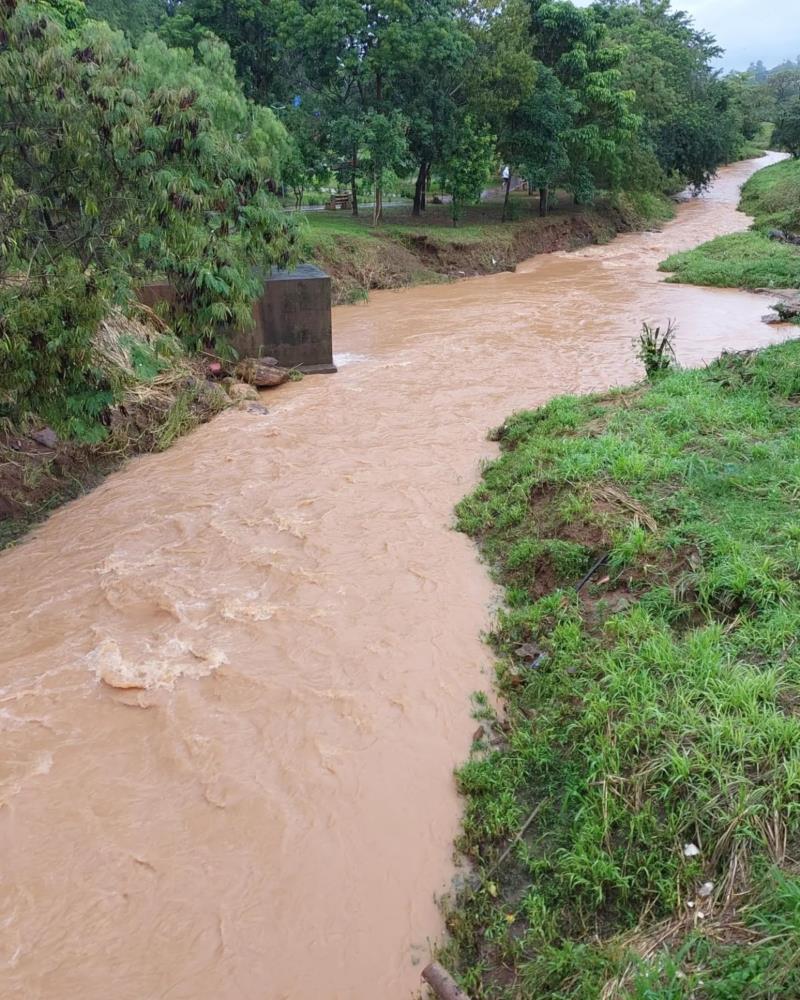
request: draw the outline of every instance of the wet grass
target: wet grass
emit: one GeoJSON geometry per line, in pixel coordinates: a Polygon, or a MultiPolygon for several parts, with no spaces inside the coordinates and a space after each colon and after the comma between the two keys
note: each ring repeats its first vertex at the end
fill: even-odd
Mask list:
{"type": "Polygon", "coordinates": [[[467,805],[459,847],[473,864],[473,877],[447,913],[451,939],[444,956],[474,998],[612,998],[726,1000],[800,996],[800,670],[800,530],[796,516],[800,469],[800,343],[789,343],[757,355],[729,356],[707,369],[669,374],[654,384],[601,397],[560,397],[536,412],[517,414],[502,429],[503,456],[486,469],[480,487],[458,507],[458,525],[479,542],[507,596],[492,637],[505,709],[499,719],[482,703],[483,734],[457,777],[467,805]],[[578,594],[575,584],[593,567],[594,575],[578,594]]]}
{"type": "Polygon", "coordinates": [[[661,270],[673,272],[670,281],[722,287],[760,288],[800,288],[800,247],[771,240],[766,234],[771,228],[795,232],[800,231],[800,160],[786,160],[763,169],[752,176],[742,189],[741,209],[755,218],[752,231],[719,237],[690,251],[673,255],[660,265],[661,270]]]}

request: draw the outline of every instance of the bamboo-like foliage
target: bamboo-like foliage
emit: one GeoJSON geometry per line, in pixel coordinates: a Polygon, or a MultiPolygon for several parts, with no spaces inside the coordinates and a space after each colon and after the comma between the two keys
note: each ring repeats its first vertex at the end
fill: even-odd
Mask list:
{"type": "Polygon", "coordinates": [[[247,323],[260,282],[253,268],[288,263],[294,256],[295,231],[268,190],[286,152],[286,133],[270,112],[244,99],[224,45],[204,41],[198,59],[154,41],[136,50],[106,25],[89,22],[73,32],[32,4],[3,0],[0,4],[0,403],[13,412],[41,412],[68,433],[93,436],[112,392],[92,366],[91,339],[99,320],[113,302],[125,301],[135,283],[152,274],[164,275],[177,290],[171,320],[188,346],[219,340],[226,328],[247,323]]]}

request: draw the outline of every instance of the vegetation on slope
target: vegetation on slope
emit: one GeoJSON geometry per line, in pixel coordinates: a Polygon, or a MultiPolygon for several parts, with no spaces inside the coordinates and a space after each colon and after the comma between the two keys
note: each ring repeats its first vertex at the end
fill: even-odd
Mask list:
{"type": "Polygon", "coordinates": [[[474,866],[474,878],[449,909],[447,959],[474,998],[611,998],[725,1000],[800,995],[800,879],[795,866],[800,846],[800,546],[795,500],[800,474],[800,343],[791,343],[758,354],[728,355],[706,369],[668,374],[653,384],[604,396],[558,398],[538,411],[515,415],[501,430],[503,456],[485,470],[482,484],[458,509],[459,527],[476,538],[505,589],[506,602],[492,637],[506,712],[499,719],[483,704],[483,734],[458,776],[467,806],[460,846],[474,866]]]}
{"type": "Polygon", "coordinates": [[[187,353],[180,341],[166,329],[141,321],[115,311],[100,323],[92,339],[91,354],[96,374],[108,388],[112,403],[104,409],[103,434],[88,442],[61,438],[36,415],[30,413],[14,421],[0,417],[0,549],[17,539],[59,505],[90,488],[129,457],[141,453],[165,450],[176,438],[209,419],[231,403],[221,384],[207,381],[205,364],[187,353]]]}
{"type": "Polygon", "coordinates": [[[752,176],[742,189],[741,209],[754,217],[752,231],[719,237],[692,250],[671,256],[661,264],[661,270],[673,272],[672,281],[723,287],[760,288],[800,288],[800,246],[770,239],[768,232],[773,229],[794,233],[800,232],[800,160],[789,159],[765,168],[752,176]]]}

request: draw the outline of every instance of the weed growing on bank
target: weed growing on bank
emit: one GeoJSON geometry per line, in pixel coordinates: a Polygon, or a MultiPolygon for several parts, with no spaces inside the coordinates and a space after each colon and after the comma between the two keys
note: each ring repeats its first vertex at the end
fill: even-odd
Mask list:
{"type": "Polygon", "coordinates": [[[457,776],[467,804],[459,846],[474,866],[474,876],[446,915],[451,936],[444,958],[473,998],[637,998],[651,1000],[761,998],[800,995],[800,880],[796,867],[800,846],[800,534],[795,508],[800,472],[800,343],[789,343],[758,354],[730,355],[704,370],[669,372],[653,384],[600,397],[558,398],[540,410],[515,415],[502,429],[503,456],[486,469],[480,487],[458,507],[458,526],[477,540],[507,594],[493,637],[505,714],[485,722],[471,758],[457,776]]]}
{"type": "Polygon", "coordinates": [[[767,233],[772,229],[791,232],[800,232],[800,160],[785,160],[755,173],[743,187],[740,208],[754,217],[753,230],[716,238],[692,250],[672,255],[660,265],[660,270],[674,272],[668,281],[720,287],[763,288],[800,288],[800,247],[770,239],[767,233]]]}

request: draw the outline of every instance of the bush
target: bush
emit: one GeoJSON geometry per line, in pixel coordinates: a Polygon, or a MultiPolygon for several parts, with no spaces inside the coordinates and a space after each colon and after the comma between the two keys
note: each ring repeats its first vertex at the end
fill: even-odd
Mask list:
{"type": "Polygon", "coordinates": [[[244,100],[226,50],[219,42],[204,42],[199,62],[152,39],[139,52],[105,24],[88,23],[73,32],[34,4],[0,0],[0,259],[0,405],[14,417],[28,411],[44,412],[61,433],[86,438],[101,433],[99,419],[112,393],[92,369],[91,344],[97,322],[113,302],[125,302],[134,282],[154,273],[165,275],[177,290],[171,320],[188,345],[218,340],[228,326],[248,323],[259,284],[252,265],[286,264],[294,253],[295,232],[267,188],[267,181],[277,175],[286,135],[271,113],[244,100]]]}

